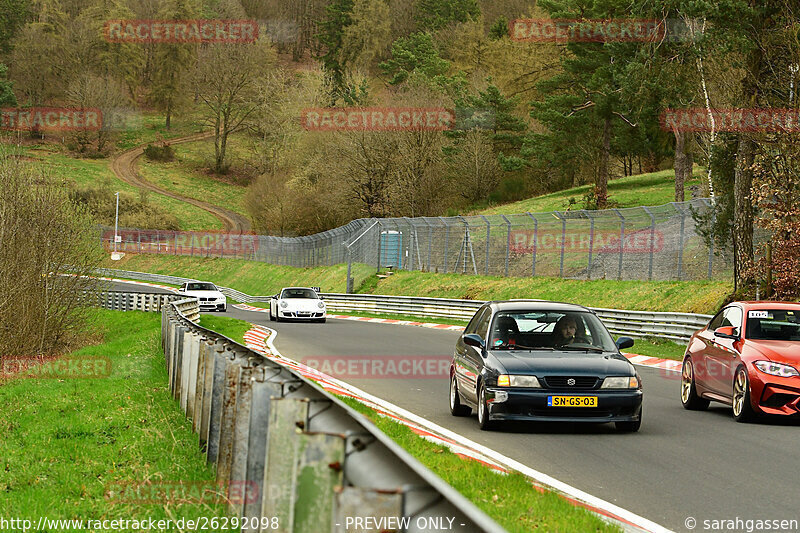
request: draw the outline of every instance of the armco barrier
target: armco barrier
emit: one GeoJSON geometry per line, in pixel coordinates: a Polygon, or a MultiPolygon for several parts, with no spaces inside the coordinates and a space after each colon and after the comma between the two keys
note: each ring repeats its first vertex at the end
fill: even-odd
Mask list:
{"type": "Polygon", "coordinates": [[[431,531],[452,520],[451,532],[498,532],[505,531],[458,492],[449,486],[376,428],[372,423],[311,381],[225,337],[197,325],[180,311],[183,300],[166,305],[162,311],[162,340],[170,389],[189,419],[209,462],[216,464],[217,482],[236,489],[236,497],[229,496],[229,512],[235,516],[268,520],[259,527],[246,527],[243,531],[270,531],[299,532],[322,531],[341,532],[354,530],[352,517],[407,518],[406,532],[431,531]]]}
{"type": "Polygon", "coordinates": [[[80,298],[81,302],[111,310],[130,311],[161,312],[164,307],[171,303],[177,306],[186,317],[194,322],[199,321],[199,301],[195,298],[188,298],[175,294],[151,293],[141,292],[107,291],[82,291],[80,298]]]}

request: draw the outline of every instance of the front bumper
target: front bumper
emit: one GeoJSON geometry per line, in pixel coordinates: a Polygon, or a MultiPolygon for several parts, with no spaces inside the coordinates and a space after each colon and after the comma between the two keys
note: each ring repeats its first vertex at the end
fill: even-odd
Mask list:
{"type": "Polygon", "coordinates": [[[560,422],[592,422],[597,423],[639,421],[641,416],[642,389],[609,391],[610,390],[562,391],[547,389],[531,389],[487,388],[489,420],[555,421],[560,422]],[[597,407],[548,407],[548,396],[594,396],[598,398],[597,407]],[[506,393],[507,397],[504,401],[497,401],[496,392],[506,393]]]}
{"type": "Polygon", "coordinates": [[[755,409],[766,415],[795,416],[800,416],[800,377],[796,376],[787,378],[768,375],[753,368],[750,372],[751,396],[755,409]]]}
{"type": "Polygon", "coordinates": [[[303,320],[316,320],[326,318],[326,314],[325,310],[313,312],[299,312],[280,309],[277,315],[281,318],[303,320]]]}
{"type": "Polygon", "coordinates": [[[199,305],[201,311],[213,311],[217,310],[221,311],[225,309],[227,303],[223,302],[200,302],[199,305]]]}

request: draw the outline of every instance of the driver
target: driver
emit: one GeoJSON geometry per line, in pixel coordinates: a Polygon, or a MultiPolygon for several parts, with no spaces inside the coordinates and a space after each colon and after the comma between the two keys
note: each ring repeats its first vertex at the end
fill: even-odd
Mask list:
{"type": "Polygon", "coordinates": [[[577,323],[574,317],[567,315],[563,315],[557,322],[553,331],[553,346],[565,346],[574,342],[576,337],[577,329],[577,323]]]}

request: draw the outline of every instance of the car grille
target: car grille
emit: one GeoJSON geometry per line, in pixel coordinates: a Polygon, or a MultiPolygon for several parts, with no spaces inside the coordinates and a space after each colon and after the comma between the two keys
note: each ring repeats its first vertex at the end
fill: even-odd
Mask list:
{"type": "Polygon", "coordinates": [[[211,302],[217,300],[214,298],[210,298],[200,297],[199,300],[201,302],[211,302]]]}
{"type": "Polygon", "coordinates": [[[768,399],[762,401],[761,404],[762,406],[772,408],[780,408],[784,406],[788,403],[793,400],[797,397],[796,395],[784,394],[780,393],[776,393],[771,395],[768,399]]]}
{"type": "Polygon", "coordinates": [[[599,381],[599,378],[592,376],[550,376],[543,378],[545,387],[552,389],[588,390],[589,389],[595,389],[599,381]],[[574,380],[574,384],[569,384],[568,380],[574,380]]]}
{"type": "Polygon", "coordinates": [[[604,410],[593,408],[550,408],[548,409],[530,409],[528,413],[532,416],[545,417],[583,417],[600,418],[604,417],[609,418],[616,414],[611,410],[604,410]]]}

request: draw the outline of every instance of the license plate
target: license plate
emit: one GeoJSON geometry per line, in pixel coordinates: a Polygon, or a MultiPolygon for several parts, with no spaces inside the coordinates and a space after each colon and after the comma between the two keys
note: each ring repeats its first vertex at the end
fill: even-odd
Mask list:
{"type": "Polygon", "coordinates": [[[547,405],[550,407],[597,407],[598,403],[598,398],[595,396],[549,396],[547,405]]]}

